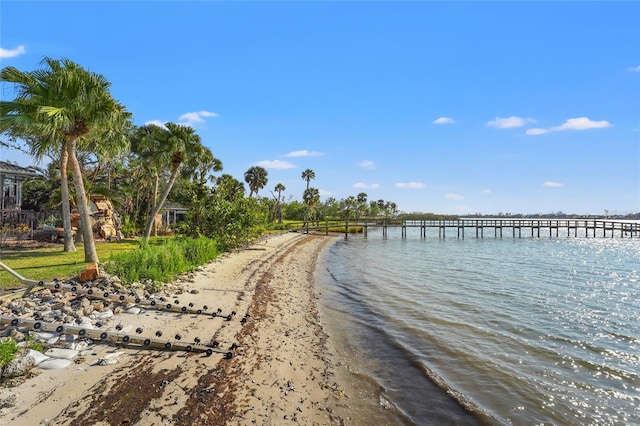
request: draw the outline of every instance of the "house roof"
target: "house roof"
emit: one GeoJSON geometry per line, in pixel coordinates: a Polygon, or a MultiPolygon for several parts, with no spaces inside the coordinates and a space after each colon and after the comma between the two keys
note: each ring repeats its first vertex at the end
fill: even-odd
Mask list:
{"type": "Polygon", "coordinates": [[[40,175],[31,168],[23,167],[17,165],[9,162],[0,161],[0,174],[9,176],[30,177],[35,177],[40,175]]]}

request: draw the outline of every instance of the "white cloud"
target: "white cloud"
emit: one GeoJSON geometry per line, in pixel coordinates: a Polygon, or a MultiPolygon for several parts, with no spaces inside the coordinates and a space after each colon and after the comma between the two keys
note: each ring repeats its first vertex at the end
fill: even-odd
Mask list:
{"type": "Polygon", "coordinates": [[[400,188],[404,189],[408,188],[409,189],[419,189],[426,188],[426,185],[422,183],[418,182],[409,182],[407,183],[396,183],[395,186],[396,188],[400,188]]]}
{"type": "Polygon", "coordinates": [[[21,45],[14,49],[8,49],[0,48],[0,58],[10,58],[18,56],[27,52],[23,45],[21,45]]]}
{"type": "Polygon", "coordinates": [[[297,151],[293,151],[285,155],[285,156],[290,157],[307,157],[318,156],[322,156],[323,154],[322,152],[305,150],[299,150],[297,151]]]}
{"type": "Polygon", "coordinates": [[[545,181],[542,186],[544,187],[559,188],[563,187],[565,185],[562,183],[549,181],[545,181]]]}
{"type": "Polygon", "coordinates": [[[441,117],[431,122],[434,124],[455,124],[455,120],[451,118],[447,117],[441,117]]]}
{"type": "Polygon", "coordinates": [[[153,125],[166,129],[165,123],[159,120],[151,120],[146,122],[145,121],[144,125],[153,125]]]}
{"type": "Polygon", "coordinates": [[[584,130],[594,128],[606,128],[612,126],[609,122],[604,120],[598,121],[593,121],[586,117],[581,117],[579,118],[573,118],[569,119],[561,125],[553,128],[552,127],[553,131],[574,130],[584,130]]]}
{"type": "Polygon", "coordinates": [[[192,126],[197,123],[205,123],[204,117],[216,117],[220,116],[216,113],[207,111],[200,111],[198,112],[190,112],[183,114],[179,118],[179,120],[182,121],[180,124],[192,126]]]}
{"type": "Polygon", "coordinates": [[[463,200],[464,198],[464,196],[454,193],[447,193],[446,195],[445,193],[445,198],[452,200],[463,200]]]}
{"type": "Polygon", "coordinates": [[[373,161],[367,160],[365,160],[360,163],[360,165],[361,167],[369,170],[373,170],[377,168],[376,167],[373,161]]]}
{"type": "Polygon", "coordinates": [[[332,194],[332,192],[326,190],[320,189],[319,190],[319,195],[322,196],[331,196],[332,194]]]}
{"type": "Polygon", "coordinates": [[[483,189],[483,190],[479,192],[482,194],[491,194],[492,192],[492,190],[490,189],[483,189]]]}
{"type": "Polygon", "coordinates": [[[597,121],[590,120],[588,117],[580,117],[578,118],[571,118],[565,121],[562,125],[551,127],[546,129],[542,128],[533,128],[526,131],[526,135],[539,135],[551,132],[554,132],[570,130],[584,130],[596,128],[603,128],[612,127],[611,123],[605,120],[597,121]]]}
{"type": "Polygon", "coordinates": [[[549,132],[551,130],[540,128],[533,128],[526,130],[525,134],[526,133],[528,135],[539,135],[544,134],[549,132]]]}
{"type": "Polygon", "coordinates": [[[629,66],[628,71],[633,72],[640,72],[640,64],[639,66],[634,67],[630,67],[629,66]]]}
{"type": "Polygon", "coordinates": [[[376,183],[372,184],[367,184],[359,182],[355,184],[354,183],[353,187],[359,189],[375,189],[380,188],[380,185],[376,183]]]}
{"type": "Polygon", "coordinates": [[[257,166],[263,167],[269,169],[288,169],[295,168],[296,166],[286,161],[276,160],[270,161],[272,160],[266,160],[256,163],[257,166]]]}
{"type": "Polygon", "coordinates": [[[494,120],[487,122],[486,126],[489,127],[502,128],[500,129],[508,128],[512,128],[521,127],[529,123],[535,123],[535,120],[531,118],[523,118],[515,116],[510,116],[512,117],[502,118],[498,117],[494,120]]]}

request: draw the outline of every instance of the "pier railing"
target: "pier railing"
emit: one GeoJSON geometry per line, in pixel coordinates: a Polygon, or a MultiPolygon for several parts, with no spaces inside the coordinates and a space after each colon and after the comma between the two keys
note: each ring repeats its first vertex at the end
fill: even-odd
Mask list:
{"type": "Polygon", "coordinates": [[[640,237],[640,220],[578,219],[503,219],[497,218],[482,219],[410,220],[382,219],[365,219],[345,221],[317,221],[301,223],[292,225],[293,230],[311,232],[343,232],[347,235],[355,230],[362,233],[366,237],[371,230],[381,230],[383,237],[387,237],[389,229],[400,228],[402,238],[407,238],[407,230],[413,228],[419,229],[421,238],[426,238],[428,230],[438,230],[438,238],[445,238],[448,234],[461,238],[468,236],[479,238],[490,236],[501,238],[506,235],[514,238],[533,237],[584,237],[603,238],[612,237],[631,238],[640,237]]]}

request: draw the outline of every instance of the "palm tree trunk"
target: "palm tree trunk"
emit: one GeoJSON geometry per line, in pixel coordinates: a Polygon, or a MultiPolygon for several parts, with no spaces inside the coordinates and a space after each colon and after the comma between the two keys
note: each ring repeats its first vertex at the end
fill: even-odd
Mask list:
{"type": "Polygon", "coordinates": [[[68,168],[68,154],[66,144],[64,141],[62,145],[60,161],[61,189],[61,198],[64,235],[64,252],[75,252],[76,248],[73,239],[71,222],[70,199],[68,183],[67,166],[68,168]]]}
{"type": "Polygon", "coordinates": [[[85,252],[85,262],[94,263],[98,263],[98,257],[93,236],[91,219],[87,202],[87,198],[84,186],[81,169],[76,154],[76,139],[73,139],[68,142],[67,148],[72,169],[73,180],[76,191],[76,195],[77,203],[80,215],[80,226],[82,233],[85,252]]]}
{"type": "Polygon", "coordinates": [[[149,239],[155,222],[155,218],[162,208],[170,192],[173,185],[177,178],[178,174],[179,165],[173,167],[172,173],[169,181],[160,199],[156,204],[150,216],[147,221],[144,237],[144,239],[149,239]]]}
{"type": "MultiPolygon", "coordinates": [[[[152,211],[155,211],[158,201],[159,176],[158,172],[156,171],[155,175],[155,179],[153,191],[152,207],[152,211]]],[[[155,216],[154,218],[153,223],[153,228],[154,236],[157,236],[157,228],[155,220],[155,216]]]]}

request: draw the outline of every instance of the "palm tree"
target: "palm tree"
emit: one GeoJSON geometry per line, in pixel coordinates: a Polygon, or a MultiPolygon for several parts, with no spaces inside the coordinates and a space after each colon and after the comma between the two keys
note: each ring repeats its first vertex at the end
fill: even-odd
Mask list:
{"type": "Polygon", "coordinates": [[[238,198],[244,195],[245,189],[244,184],[229,174],[223,174],[215,180],[216,187],[215,190],[225,201],[232,202],[238,198]]]}
{"type": "Polygon", "coordinates": [[[145,227],[144,239],[150,238],[156,217],[161,210],[178,176],[180,167],[185,162],[192,164],[197,163],[203,159],[209,159],[213,158],[210,150],[202,145],[200,138],[192,127],[173,123],[165,123],[166,130],[156,126],[149,133],[143,144],[155,144],[154,150],[149,153],[149,159],[157,166],[165,165],[169,161],[171,165],[169,179],[160,198],[156,201],[154,196],[151,212],[145,227]]]}
{"type": "Polygon", "coordinates": [[[307,206],[307,210],[305,216],[304,224],[307,224],[309,220],[314,207],[318,203],[320,198],[319,191],[317,188],[309,188],[304,191],[303,196],[303,203],[307,206]]]}
{"type": "Polygon", "coordinates": [[[281,198],[281,194],[286,190],[285,186],[281,183],[279,183],[275,186],[274,190],[277,194],[277,197],[272,193],[273,196],[276,201],[276,215],[278,218],[278,223],[282,224],[282,219],[281,198]]]}
{"type": "Polygon", "coordinates": [[[125,131],[131,116],[121,104],[112,97],[109,91],[110,84],[102,75],[90,72],[68,59],[55,60],[47,57],[42,61],[47,68],[31,72],[23,72],[13,67],[4,67],[0,73],[0,80],[14,83],[17,96],[13,101],[0,101],[0,133],[12,128],[21,132],[36,136],[40,143],[31,147],[33,154],[41,154],[49,150],[59,150],[61,154],[62,194],[63,215],[67,215],[65,204],[69,204],[69,197],[64,188],[66,168],[65,155],[68,155],[68,160],[71,167],[78,208],[80,215],[86,262],[97,263],[98,258],[93,237],[92,226],[80,164],[78,160],[78,152],[88,140],[99,140],[106,143],[117,141],[126,144],[125,131]]]}
{"type": "Polygon", "coordinates": [[[363,192],[362,192],[357,195],[356,200],[356,220],[358,220],[362,215],[365,211],[367,206],[367,194],[363,192]]]}
{"type": "Polygon", "coordinates": [[[352,216],[352,212],[354,212],[357,205],[357,199],[353,196],[348,196],[347,198],[343,200],[344,209],[343,212],[344,217],[348,220],[352,216]]]}
{"type": "Polygon", "coordinates": [[[315,179],[315,175],[314,171],[310,169],[306,169],[306,170],[302,172],[302,179],[306,181],[306,189],[309,189],[309,184],[311,180],[315,179]]]}
{"type": "Polygon", "coordinates": [[[146,126],[137,127],[131,136],[131,157],[129,163],[131,170],[131,180],[133,184],[132,191],[132,201],[133,207],[132,212],[140,212],[144,210],[142,206],[147,199],[150,209],[142,215],[138,217],[142,222],[143,229],[146,229],[146,225],[150,212],[154,210],[157,202],[160,183],[160,176],[163,169],[168,161],[165,157],[167,156],[164,150],[158,150],[162,140],[166,138],[167,129],[154,125],[144,125],[146,126]]]}
{"type": "Polygon", "coordinates": [[[254,193],[257,195],[258,191],[266,186],[268,180],[267,175],[267,171],[263,167],[257,166],[253,166],[246,171],[244,175],[245,181],[249,186],[250,191],[249,198],[251,198],[254,193]]]}

